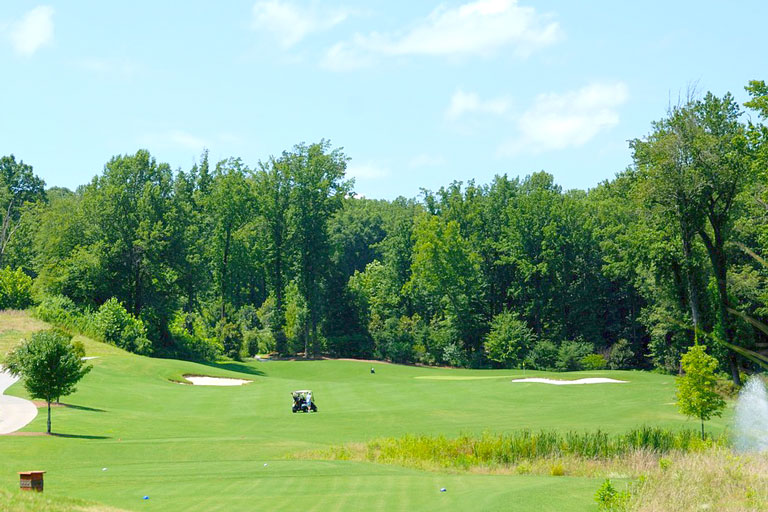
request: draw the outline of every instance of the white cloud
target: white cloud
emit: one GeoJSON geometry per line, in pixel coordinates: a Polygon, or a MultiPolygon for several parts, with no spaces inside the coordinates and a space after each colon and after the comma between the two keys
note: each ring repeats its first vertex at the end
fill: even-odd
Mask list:
{"type": "Polygon", "coordinates": [[[409,167],[414,168],[433,167],[445,164],[445,159],[440,155],[434,155],[426,153],[421,154],[417,155],[410,160],[408,164],[409,167]]]}
{"type": "Polygon", "coordinates": [[[594,83],[577,90],[560,94],[554,93],[542,94],[536,97],[532,106],[517,119],[518,136],[502,144],[499,149],[499,154],[512,155],[523,152],[536,153],[582,146],[593,138],[601,131],[615,126],[619,121],[618,107],[626,102],[628,95],[627,86],[621,82],[614,83],[594,83]]]}
{"type": "Polygon", "coordinates": [[[429,56],[462,56],[489,55],[505,47],[512,47],[514,53],[521,57],[525,57],[535,50],[558,41],[563,36],[559,24],[540,14],[532,7],[520,7],[516,0],[478,0],[453,8],[439,7],[410,29],[397,33],[383,33],[372,32],[367,35],[357,35],[350,41],[338,43],[329,49],[323,62],[326,67],[339,70],[362,66],[371,62],[375,56],[424,55],[429,56]]]}
{"type": "Polygon", "coordinates": [[[295,45],[311,33],[327,30],[344,21],[348,16],[348,12],[340,9],[330,9],[320,4],[302,5],[280,0],[264,0],[254,3],[252,10],[252,29],[258,31],[270,31],[285,48],[295,45]]]}
{"type": "Polygon", "coordinates": [[[367,180],[384,178],[389,176],[390,174],[389,170],[383,168],[377,164],[372,162],[368,162],[364,163],[358,164],[353,163],[347,167],[346,172],[347,177],[367,180]]]}
{"type": "Polygon", "coordinates": [[[40,48],[49,43],[53,38],[54,27],[53,20],[54,9],[49,6],[38,6],[27,12],[22,19],[11,24],[10,28],[9,37],[14,50],[18,54],[24,56],[31,56],[40,48]]]}
{"type": "Polygon", "coordinates": [[[445,113],[446,120],[457,120],[466,114],[470,114],[481,113],[495,115],[502,115],[509,109],[510,101],[506,98],[498,98],[486,100],[481,100],[479,96],[475,93],[468,93],[458,89],[453,95],[449,106],[445,113]]]}

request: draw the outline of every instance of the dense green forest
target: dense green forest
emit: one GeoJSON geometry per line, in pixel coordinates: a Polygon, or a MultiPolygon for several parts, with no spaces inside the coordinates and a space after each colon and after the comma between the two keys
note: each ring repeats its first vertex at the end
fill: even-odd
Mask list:
{"type": "Polygon", "coordinates": [[[732,97],[709,94],[679,102],[643,136],[629,142],[634,164],[591,190],[562,190],[545,171],[520,179],[497,175],[489,184],[455,182],[412,199],[374,200],[357,196],[345,173],[348,157],[325,141],[297,146],[251,167],[236,157],[213,164],[205,153],[191,170],[174,170],[144,151],[112,158],[91,182],[72,190],[46,187],[31,167],[11,155],[0,159],[0,308],[36,306],[37,315],[66,329],[79,330],[140,353],[198,359],[275,352],[284,355],[371,357],[401,362],[479,367],[588,368],[654,368],[677,372],[681,354],[699,335],[717,340],[710,347],[734,382],[751,363],[740,348],[759,352],[768,346],[768,338],[752,320],[768,318],[768,272],[758,255],[768,253],[768,86],[755,80],[746,87],[752,99],[741,107],[732,97]]]}

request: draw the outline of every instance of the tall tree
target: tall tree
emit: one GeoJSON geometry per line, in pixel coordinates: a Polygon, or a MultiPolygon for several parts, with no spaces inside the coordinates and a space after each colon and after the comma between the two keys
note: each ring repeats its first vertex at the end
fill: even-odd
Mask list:
{"type": "Polygon", "coordinates": [[[239,243],[236,234],[250,220],[255,208],[254,196],[247,177],[248,169],[239,159],[230,159],[218,163],[214,173],[209,193],[205,200],[205,210],[213,226],[214,240],[213,251],[220,304],[219,311],[220,320],[225,322],[227,313],[227,304],[234,292],[231,264],[233,249],[233,245],[239,243]]]}
{"type": "Polygon", "coordinates": [[[27,212],[30,205],[39,201],[44,201],[46,198],[44,181],[35,175],[31,166],[21,161],[17,162],[14,155],[0,157],[0,268],[5,265],[5,257],[12,241],[22,223],[22,219],[27,212]]]}
{"type": "Polygon", "coordinates": [[[315,353],[317,349],[318,327],[321,319],[322,291],[327,274],[330,255],[328,221],[331,215],[342,207],[343,198],[350,192],[352,183],[344,179],[347,159],[341,149],[331,149],[330,142],[324,140],[308,146],[304,144],[296,145],[292,152],[283,154],[283,158],[287,163],[293,186],[291,192],[290,224],[291,241],[296,251],[296,259],[299,288],[306,301],[309,312],[308,332],[305,338],[305,354],[315,353]]]}
{"type": "Polygon", "coordinates": [[[286,275],[292,254],[289,245],[289,211],[291,192],[290,157],[287,153],[278,159],[271,158],[265,163],[260,163],[259,170],[255,175],[255,191],[259,205],[258,209],[264,225],[264,250],[267,281],[275,300],[275,311],[270,328],[275,338],[277,352],[281,354],[286,353],[285,336],[281,329],[284,323],[286,275]]]}

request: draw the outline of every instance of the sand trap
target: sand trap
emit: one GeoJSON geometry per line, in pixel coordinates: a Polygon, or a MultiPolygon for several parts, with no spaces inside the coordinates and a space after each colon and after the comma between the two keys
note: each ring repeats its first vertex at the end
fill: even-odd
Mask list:
{"type": "Polygon", "coordinates": [[[250,380],[229,378],[189,375],[184,375],[185,379],[194,385],[209,386],[239,386],[253,382],[250,380]]]}
{"type": "Polygon", "coordinates": [[[568,385],[589,384],[612,383],[625,383],[628,381],[624,381],[607,378],[584,378],[576,380],[562,380],[542,378],[526,378],[522,379],[518,379],[512,380],[512,382],[521,383],[540,383],[556,385],[568,385]]]}

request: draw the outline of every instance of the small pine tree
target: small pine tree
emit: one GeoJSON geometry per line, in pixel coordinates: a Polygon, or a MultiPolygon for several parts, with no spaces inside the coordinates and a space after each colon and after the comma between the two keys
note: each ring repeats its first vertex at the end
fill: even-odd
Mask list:
{"type": "Polygon", "coordinates": [[[721,416],[726,403],[715,390],[716,386],[716,378],[715,374],[718,364],[716,359],[706,353],[706,345],[694,345],[681,357],[681,363],[684,374],[677,378],[677,403],[680,410],[683,414],[700,419],[702,440],[704,436],[704,422],[715,416],[721,416]]]}

